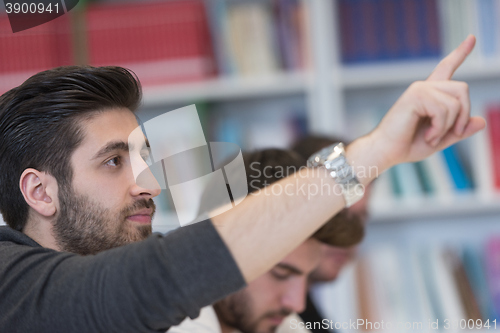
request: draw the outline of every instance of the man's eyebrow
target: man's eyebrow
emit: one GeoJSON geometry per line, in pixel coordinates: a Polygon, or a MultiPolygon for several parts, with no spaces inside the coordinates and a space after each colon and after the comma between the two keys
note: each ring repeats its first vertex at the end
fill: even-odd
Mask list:
{"type": "Polygon", "coordinates": [[[128,143],[121,141],[114,141],[108,143],[96,153],[92,159],[98,159],[110,153],[118,150],[127,152],[129,151],[129,147],[128,143]]]}
{"type": "Polygon", "coordinates": [[[303,275],[304,273],[304,272],[297,268],[291,265],[284,263],[279,263],[274,267],[279,267],[279,268],[288,270],[289,271],[293,274],[299,275],[303,275]]]}

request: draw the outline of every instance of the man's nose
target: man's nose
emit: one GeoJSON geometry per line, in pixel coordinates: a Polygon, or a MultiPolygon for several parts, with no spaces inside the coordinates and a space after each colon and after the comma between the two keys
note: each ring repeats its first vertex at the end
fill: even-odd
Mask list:
{"type": "Polygon", "coordinates": [[[134,179],[132,184],[131,191],[132,196],[147,196],[152,198],[157,196],[161,193],[161,189],[160,185],[154,176],[149,168],[147,168],[138,175],[137,179],[134,179]]]}
{"type": "Polygon", "coordinates": [[[282,300],[282,306],[293,311],[293,312],[300,313],[305,310],[305,303],[307,288],[305,278],[304,281],[299,281],[301,282],[291,284],[287,289],[283,295],[282,300]]]}

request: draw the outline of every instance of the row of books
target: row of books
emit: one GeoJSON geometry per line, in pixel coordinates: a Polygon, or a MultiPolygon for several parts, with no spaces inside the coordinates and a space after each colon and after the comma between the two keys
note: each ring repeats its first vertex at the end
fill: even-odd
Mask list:
{"type": "MultiPolygon", "coordinates": [[[[92,2],[57,19],[37,27],[13,34],[6,15],[0,16],[0,54],[2,61],[0,65],[0,90],[13,86],[35,72],[54,67],[74,63],[76,58],[93,65],[119,65],[132,69],[145,84],[159,84],[207,79],[219,75],[264,75],[286,70],[293,71],[306,69],[310,64],[308,2],[301,0],[167,0],[169,1],[92,2]]],[[[339,0],[336,21],[341,44],[342,58],[345,63],[429,57],[438,57],[457,45],[470,32],[477,34],[480,46],[476,52],[489,56],[497,55],[500,27],[498,23],[499,4],[492,0],[339,0]]]]}
{"type": "MultiPolygon", "coordinates": [[[[374,206],[381,205],[390,205],[404,200],[407,204],[414,205],[423,203],[419,199],[430,199],[450,203],[458,197],[469,197],[473,194],[479,200],[487,202],[499,195],[500,191],[500,103],[488,103],[482,107],[482,114],[487,120],[486,130],[480,132],[466,140],[441,151],[420,162],[400,164],[380,175],[374,185],[374,206]]],[[[374,128],[382,116],[376,109],[368,112],[355,113],[352,123],[358,127],[348,130],[357,137],[369,132],[374,128]]]]}
{"type": "MultiPolygon", "coordinates": [[[[0,17],[0,53],[2,60],[0,72],[10,86],[16,85],[17,76],[21,75],[23,79],[36,72],[54,67],[73,64],[77,61],[96,66],[117,65],[131,69],[137,74],[143,84],[154,84],[203,79],[215,74],[212,46],[204,2],[200,0],[173,0],[168,1],[113,3],[91,3],[68,14],[35,28],[13,34],[9,26],[9,21],[6,15],[0,17]]],[[[4,84],[0,88],[5,91],[4,84]]]]}
{"type": "Polygon", "coordinates": [[[474,34],[477,38],[477,44],[475,50],[471,56],[478,62],[493,60],[500,55],[500,3],[495,0],[439,0],[438,2],[442,34],[443,48],[444,55],[453,50],[468,34],[474,34]]]}
{"type": "Polygon", "coordinates": [[[272,73],[281,70],[298,70],[306,68],[309,60],[308,49],[308,25],[305,2],[300,0],[276,0],[238,1],[215,0],[208,3],[210,21],[216,59],[220,75],[251,75],[272,73]]]}
{"type": "Polygon", "coordinates": [[[474,34],[477,38],[478,44],[472,56],[478,62],[494,59],[500,54],[500,2],[493,0],[339,0],[338,15],[342,53],[342,60],[346,63],[352,63],[393,60],[399,59],[439,57],[452,51],[470,34],[474,34]]]}
{"type": "MultiPolygon", "coordinates": [[[[415,205],[423,203],[419,199],[430,199],[449,203],[461,196],[467,197],[471,194],[477,195],[479,200],[489,200],[495,197],[496,193],[500,193],[500,104],[487,104],[483,113],[487,121],[487,129],[466,140],[433,155],[423,161],[398,165],[380,175],[374,185],[373,201],[385,204],[401,200],[415,205]]],[[[294,105],[294,100],[289,103],[283,101],[269,104],[256,102],[246,107],[242,105],[237,106],[230,104],[219,110],[214,109],[207,113],[207,131],[212,141],[237,143],[244,150],[248,150],[272,147],[288,148],[298,138],[307,134],[307,126],[305,106],[294,105]]],[[[347,128],[346,133],[351,133],[354,139],[371,131],[382,117],[381,112],[365,112],[348,122],[353,128],[347,128]]]]}
{"type": "Polygon", "coordinates": [[[467,159],[461,157],[459,145],[455,145],[437,153],[422,161],[414,163],[406,163],[398,165],[392,168],[378,177],[377,182],[374,183],[374,196],[377,201],[392,199],[407,201],[407,203],[419,204],[419,199],[430,197],[444,201],[450,201],[462,193],[471,193],[476,187],[471,174],[471,170],[467,168],[465,163],[467,159]]]}
{"type": "Polygon", "coordinates": [[[253,75],[273,73],[282,70],[302,70],[307,64],[307,26],[304,1],[298,0],[259,0],[255,1],[227,0],[171,0],[169,1],[99,4],[89,5],[86,16],[89,62],[96,65],[121,64],[134,70],[145,83],[151,83],[202,79],[216,75],[253,75]]]}
{"type": "Polygon", "coordinates": [[[30,76],[42,70],[60,66],[69,65],[73,64],[72,39],[70,21],[66,14],[54,20],[31,29],[13,34],[7,15],[0,14],[0,94],[20,84],[30,76]]]}
{"type": "MultiPolygon", "coordinates": [[[[414,247],[383,244],[371,247],[370,252],[365,253],[353,264],[344,271],[338,281],[320,286],[313,293],[325,317],[340,323],[353,321],[362,325],[355,328],[367,331],[404,332],[425,332],[448,331],[457,332],[471,329],[500,330],[500,237],[489,239],[483,246],[470,245],[447,247],[436,245],[414,247]]],[[[337,331],[344,332],[355,331],[348,327],[337,331]]]]}
{"type": "Polygon", "coordinates": [[[307,49],[305,4],[300,0],[260,0],[256,1],[196,0],[170,0],[166,1],[126,2],[93,2],[55,20],[34,28],[13,34],[6,15],[0,15],[0,73],[2,77],[0,87],[1,92],[20,83],[30,75],[42,70],[74,63],[75,58],[95,66],[118,65],[132,69],[144,84],[160,84],[207,79],[216,75],[250,75],[271,73],[281,70],[296,70],[304,68],[307,62],[307,49]]]}
{"type": "Polygon", "coordinates": [[[352,63],[417,58],[439,57],[442,53],[440,29],[440,16],[438,12],[438,0],[338,0],[338,9],[339,35],[341,43],[342,59],[344,63],[352,63]]]}

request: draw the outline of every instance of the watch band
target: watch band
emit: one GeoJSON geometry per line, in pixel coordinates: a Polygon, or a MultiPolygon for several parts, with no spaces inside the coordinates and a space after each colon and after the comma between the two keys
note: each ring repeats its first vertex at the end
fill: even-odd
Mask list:
{"type": "Polygon", "coordinates": [[[346,203],[346,208],[351,206],[362,198],[364,194],[364,189],[358,180],[351,165],[349,165],[345,156],[345,151],[344,144],[341,142],[327,147],[314,154],[308,159],[307,164],[308,167],[325,167],[328,171],[330,175],[334,179],[336,183],[342,186],[342,193],[346,203]]]}

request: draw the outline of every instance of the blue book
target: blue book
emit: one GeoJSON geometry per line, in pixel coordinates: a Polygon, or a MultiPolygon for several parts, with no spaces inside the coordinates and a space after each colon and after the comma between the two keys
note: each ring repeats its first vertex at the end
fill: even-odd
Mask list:
{"type": "Polygon", "coordinates": [[[399,185],[399,189],[403,198],[412,198],[419,197],[423,196],[423,191],[414,163],[403,163],[393,167],[394,176],[396,180],[399,185]]]}
{"type": "Polygon", "coordinates": [[[435,194],[436,190],[435,185],[432,181],[431,175],[429,174],[427,169],[423,162],[416,162],[415,164],[415,168],[423,190],[425,194],[435,194]]]}
{"type": "Polygon", "coordinates": [[[219,74],[225,75],[235,74],[235,67],[229,47],[227,32],[227,9],[225,0],[212,0],[206,3],[209,23],[213,46],[219,74]]]}
{"type": "Polygon", "coordinates": [[[465,246],[462,254],[462,258],[467,277],[477,301],[483,318],[483,322],[489,319],[490,321],[495,319],[498,315],[496,314],[487,281],[483,257],[480,254],[478,250],[469,245],[470,246],[465,246]]]}
{"type": "Polygon", "coordinates": [[[449,170],[451,175],[454,182],[455,188],[459,191],[470,190],[472,187],[471,181],[459,159],[457,149],[455,145],[453,145],[443,150],[442,154],[443,153],[449,170]]]}
{"type": "Polygon", "coordinates": [[[484,56],[492,56],[496,55],[498,46],[497,43],[497,34],[498,32],[496,28],[497,12],[495,4],[495,0],[477,0],[478,12],[479,17],[478,21],[479,25],[479,31],[481,38],[481,50],[484,56]]]}
{"type": "Polygon", "coordinates": [[[439,24],[439,15],[436,0],[429,0],[427,1],[418,1],[417,11],[419,26],[418,32],[419,30],[421,41],[421,51],[419,55],[421,57],[441,57],[441,42],[439,24]]]}

